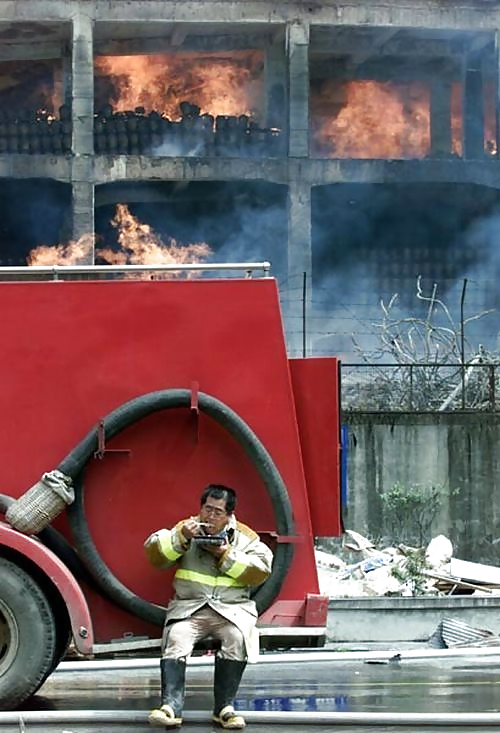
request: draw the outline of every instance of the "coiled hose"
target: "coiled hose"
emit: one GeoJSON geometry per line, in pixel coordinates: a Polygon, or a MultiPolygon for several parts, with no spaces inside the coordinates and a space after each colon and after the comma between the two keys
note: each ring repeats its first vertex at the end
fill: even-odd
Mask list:
{"type": "MultiPolygon", "coordinates": [[[[72,478],[75,486],[75,502],[68,507],[68,517],[78,554],[93,579],[104,595],[120,607],[146,621],[160,626],[164,623],[165,609],[141,598],[121,583],[112,573],[99,554],[91,536],[84,510],[84,475],[85,467],[98,448],[98,429],[94,428],[68,455],[56,468],[72,478]]],[[[292,509],[285,484],[269,453],[248,425],[229,407],[215,398],[203,393],[198,393],[198,408],[228,431],[240,445],[258,472],[269,494],[274,510],[277,534],[292,537],[295,531],[292,509]]],[[[102,422],[107,439],[111,439],[132,424],[158,411],[179,408],[189,408],[191,403],[191,391],[184,389],[173,389],[149,393],[124,404],[108,415],[102,422]]],[[[253,597],[260,613],[269,607],[278,594],[289,570],[293,556],[293,543],[277,543],[271,575],[265,583],[257,589],[253,597]]]]}

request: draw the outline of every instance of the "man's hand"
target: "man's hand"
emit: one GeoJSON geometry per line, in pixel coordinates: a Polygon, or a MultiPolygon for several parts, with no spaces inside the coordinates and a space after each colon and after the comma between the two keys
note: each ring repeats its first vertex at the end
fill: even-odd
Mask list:
{"type": "Polygon", "coordinates": [[[182,526],[182,533],[186,539],[186,540],[190,541],[193,537],[199,534],[199,523],[193,516],[191,518],[185,521],[182,526]]]}

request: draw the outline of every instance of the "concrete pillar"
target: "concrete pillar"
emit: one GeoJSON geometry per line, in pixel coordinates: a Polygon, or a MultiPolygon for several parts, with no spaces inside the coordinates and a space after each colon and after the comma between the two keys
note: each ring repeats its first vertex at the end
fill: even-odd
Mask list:
{"type": "Polygon", "coordinates": [[[72,147],[74,155],[93,155],[93,145],[94,86],[93,41],[93,26],[92,19],[80,11],[73,17],[72,28],[72,65],[71,69],[72,83],[72,147]]]}
{"type": "Polygon", "coordinates": [[[446,78],[436,77],[431,81],[430,98],[430,120],[431,154],[434,157],[449,157],[452,151],[451,108],[451,93],[452,87],[451,80],[446,78]]]}
{"type": "Polygon", "coordinates": [[[265,67],[266,97],[266,116],[265,123],[267,127],[282,129],[286,135],[287,120],[286,118],[287,102],[287,62],[284,37],[278,37],[266,48],[265,67]]]}
{"type": "Polygon", "coordinates": [[[302,182],[297,178],[289,185],[287,203],[288,233],[288,276],[283,296],[286,303],[284,310],[287,330],[287,340],[290,356],[302,356],[304,351],[309,354],[312,334],[310,321],[312,294],[312,252],[311,229],[311,186],[302,182]]]}
{"type": "Polygon", "coordinates": [[[289,157],[308,157],[309,151],[309,23],[294,22],[287,25],[288,84],[289,112],[289,157]]]}
{"type": "MultiPolygon", "coordinates": [[[[93,168],[94,84],[93,44],[93,20],[83,12],[79,12],[73,17],[72,28],[71,84],[72,126],[72,144],[73,156],[71,182],[72,186],[72,238],[74,242],[84,236],[89,236],[93,238],[95,229],[94,218],[94,207],[95,189],[93,181],[93,168]]],[[[94,251],[92,247],[88,264],[94,264],[94,251]]]]}
{"type": "Polygon", "coordinates": [[[73,158],[72,172],[71,231],[71,240],[76,241],[83,237],[90,237],[92,244],[88,260],[85,264],[94,264],[94,259],[95,207],[95,187],[92,178],[93,174],[92,172],[93,164],[90,158],[73,158]]]}
{"type": "Polygon", "coordinates": [[[479,56],[473,56],[468,59],[465,70],[464,99],[463,110],[464,122],[463,126],[464,132],[464,159],[476,159],[484,157],[484,98],[482,64],[479,56]]]}

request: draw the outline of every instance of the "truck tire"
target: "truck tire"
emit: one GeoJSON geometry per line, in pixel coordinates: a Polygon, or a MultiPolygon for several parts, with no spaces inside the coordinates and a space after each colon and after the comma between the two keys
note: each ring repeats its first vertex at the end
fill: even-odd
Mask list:
{"type": "Polygon", "coordinates": [[[54,616],[47,598],[31,576],[11,561],[0,557],[0,710],[12,710],[32,695],[41,685],[54,662],[57,638],[54,616]]]}

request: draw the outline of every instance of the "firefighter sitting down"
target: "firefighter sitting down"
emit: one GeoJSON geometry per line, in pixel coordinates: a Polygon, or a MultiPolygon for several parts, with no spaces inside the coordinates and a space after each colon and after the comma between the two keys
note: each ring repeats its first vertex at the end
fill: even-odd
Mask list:
{"type": "Polygon", "coordinates": [[[186,662],[197,642],[207,637],[212,637],[220,641],[220,649],[215,656],[213,721],[225,729],[240,729],[245,727],[245,719],[235,712],[233,705],[245,667],[258,641],[256,630],[257,610],[249,592],[264,582],[270,574],[273,557],[272,553],[255,532],[235,519],[236,492],[226,486],[211,484],[202,493],[199,515],[180,522],[172,529],[160,529],[146,540],[145,549],[151,564],[160,568],[177,567],[174,579],[174,596],[168,605],[162,642],[161,673],[161,706],[150,713],[149,722],[158,726],[175,727],[181,726],[184,701],[186,662]]]}

